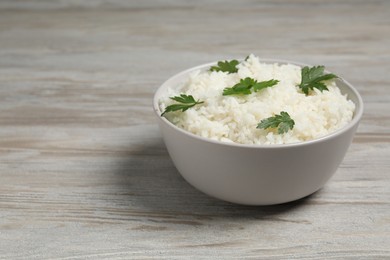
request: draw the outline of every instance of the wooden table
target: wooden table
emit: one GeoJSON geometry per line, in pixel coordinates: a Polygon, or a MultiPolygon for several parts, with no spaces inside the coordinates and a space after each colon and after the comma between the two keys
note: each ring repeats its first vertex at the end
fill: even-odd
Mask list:
{"type": "Polygon", "coordinates": [[[307,0],[285,1],[91,1],[22,1],[2,0],[0,4],[0,259],[145,259],[205,258],[226,259],[250,258],[257,259],[390,259],[390,248],[390,5],[390,1],[313,1],[307,0]],[[197,191],[182,179],[172,163],[164,146],[151,105],[153,93],[162,82],[172,75],[189,67],[216,60],[243,57],[252,52],[263,58],[278,58],[325,65],[354,84],[365,100],[365,113],[357,134],[339,170],[325,187],[308,198],[282,205],[262,207],[249,207],[230,204],[209,197],[197,191]]]}

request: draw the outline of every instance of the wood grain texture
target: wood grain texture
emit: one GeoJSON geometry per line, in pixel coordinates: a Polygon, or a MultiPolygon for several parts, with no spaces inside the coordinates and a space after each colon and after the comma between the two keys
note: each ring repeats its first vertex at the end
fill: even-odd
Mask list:
{"type": "Polygon", "coordinates": [[[280,1],[90,1],[19,1],[5,0],[0,2],[0,259],[223,259],[390,259],[390,75],[390,1],[312,1],[308,0],[280,1]],[[182,179],[172,164],[161,138],[151,106],[153,93],[164,80],[181,70],[200,64],[220,59],[242,57],[251,52],[265,58],[280,58],[325,65],[355,85],[365,100],[365,113],[357,134],[339,170],[325,187],[308,198],[282,205],[262,207],[244,207],[212,199],[194,189],[182,179]]]}

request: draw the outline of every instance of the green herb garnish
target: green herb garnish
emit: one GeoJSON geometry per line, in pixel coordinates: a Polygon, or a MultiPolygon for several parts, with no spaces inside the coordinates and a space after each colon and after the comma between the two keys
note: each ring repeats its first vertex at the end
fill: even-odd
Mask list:
{"type": "Polygon", "coordinates": [[[260,82],[252,78],[248,77],[244,79],[240,79],[240,82],[230,88],[226,88],[222,91],[224,96],[229,95],[246,95],[251,94],[251,91],[252,87],[255,92],[256,92],[262,89],[276,85],[276,84],[280,81],[272,79],[268,81],[264,81],[260,82]]]}
{"type": "Polygon", "coordinates": [[[169,112],[181,110],[183,112],[196,105],[204,103],[203,101],[196,101],[192,95],[179,94],[181,95],[179,96],[170,97],[170,99],[174,100],[182,104],[174,104],[167,106],[165,110],[161,115],[162,117],[165,113],[169,112]]]}
{"type": "Polygon", "coordinates": [[[278,128],[278,134],[283,134],[294,128],[295,123],[294,121],[287,112],[282,111],[281,113],[280,111],[280,115],[275,115],[275,116],[264,119],[258,124],[257,128],[261,128],[265,129],[270,128],[278,128]]]}
{"type": "Polygon", "coordinates": [[[280,82],[279,81],[279,80],[272,79],[267,81],[257,82],[257,83],[253,85],[253,90],[256,92],[265,88],[274,86],[275,85],[280,82]]]}
{"type": "Polygon", "coordinates": [[[315,88],[319,89],[322,93],[323,90],[329,90],[326,86],[322,81],[328,80],[339,77],[333,74],[324,74],[324,71],[325,67],[323,66],[315,66],[311,68],[310,68],[306,66],[301,69],[301,82],[299,86],[303,92],[307,95],[309,94],[309,90],[313,90],[315,88]]]}
{"type": "Polygon", "coordinates": [[[226,61],[219,61],[217,64],[217,66],[213,66],[208,70],[213,71],[219,71],[231,73],[236,73],[238,70],[237,66],[239,63],[239,61],[235,60],[228,61],[224,60],[226,61]]]}

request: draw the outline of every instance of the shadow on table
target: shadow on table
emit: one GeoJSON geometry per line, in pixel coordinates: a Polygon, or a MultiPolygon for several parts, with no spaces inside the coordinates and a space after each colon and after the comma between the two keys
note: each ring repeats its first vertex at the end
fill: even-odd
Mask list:
{"type": "Polygon", "coordinates": [[[128,195],[124,199],[128,201],[129,207],[156,216],[173,216],[180,219],[187,218],[207,220],[213,220],[223,218],[238,218],[265,219],[298,209],[308,201],[312,195],[296,201],[288,203],[270,206],[243,206],[230,203],[215,199],[204,194],[194,188],[184,180],[174,166],[162,141],[162,142],[145,145],[140,145],[138,149],[133,149],[130,156],[123,161],[115,174],[117,188],[122,192],[125,190],[128,195]]]}

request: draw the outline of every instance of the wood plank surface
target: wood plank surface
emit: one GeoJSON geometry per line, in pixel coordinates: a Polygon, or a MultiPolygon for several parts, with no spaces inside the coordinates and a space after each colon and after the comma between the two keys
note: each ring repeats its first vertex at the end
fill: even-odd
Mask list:
{"type": "Polygon", "coordinates": [[[0,259],[341,259],[390,259],[390,1],[312,1],[308,0],[248,1],[127,1],[123,0],[75,1],[53,0],[23,1],[2,0],[0,4],[0,259]],[[222,59],[245,57],[250,52],[262,57],[292,60],[315,64],[323,64],[352,83],[362,94],[365,104],[364,116],[353,142],[340,168],[323,189],[305,199],[282,205],[259,207],[240,206],[213,199],[197,191],[182,179],[173,165],[162,140],[152,108],[152,97],[159,85],[170,76],[191,66],[222,59]]]}

